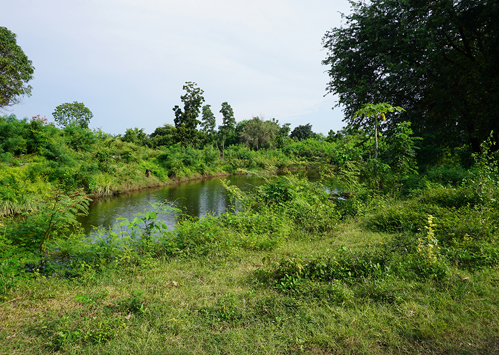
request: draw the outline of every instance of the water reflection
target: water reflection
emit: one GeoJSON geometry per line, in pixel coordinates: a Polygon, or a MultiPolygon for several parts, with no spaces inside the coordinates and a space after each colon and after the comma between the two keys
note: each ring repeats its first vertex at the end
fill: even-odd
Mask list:
{"type": "MultiPolygon", "coordinates": [[[[188,215],[202,218],[208,214],[218,216],[231,208],[229,200],[219,178],[192,181],[176,185],[144,190],[121,195],[107,199],[101,199],[91,202],[88,215],[79,219],[86,233],[90,233],[94,227],[103,227],[108,228],[116,223],[117,218],[123,217],[131,221],[134,214],[153,210],[150,204],[158,202],[166,202],[171,203],[188,215]]],[[[263,184],[265,180],[257,176],[239,175],[234,175],[223,178],[242,190],[247,191],[263,184]]],[[[161,214],[156,218],[164,221],[170,229],[175,225],[176,216],[172,214],[161,214]]],[[[309,179],[313,181],[318,179],[317,171],[301,172],[307,175],[309,179]]]]}

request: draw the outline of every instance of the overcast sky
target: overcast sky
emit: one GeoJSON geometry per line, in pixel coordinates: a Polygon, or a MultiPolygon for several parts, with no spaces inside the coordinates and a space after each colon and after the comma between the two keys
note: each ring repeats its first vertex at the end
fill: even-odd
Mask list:
{"type": "Polygon", "coordinates": [[[350,12],[348,0],[323,1],[265,0],[50,0],[0,0],[0,26],[6,27],[17,35],[17,42],[35,66],[32,95],[8,111],[22,118],[39,114],[53,121],[52,113],[58,104],[75,101],[82,102],[95,114],[89,125],[112,134],[124,133],[127,128],[144,128],[147,133],[166,123],[173,124],[175,105],[181,105],[182,86],[187,81],[194,81],[204,90],[205,104],[209,104],[221,124],[220,104],[226,100],[233,108],[237,122],[257,115],[277,119],[282,123],[291,123],[291,128],[311,122],[313,131],[327,134],[330,129],[338,130],[344,126],[341,108],[333,108],[338,99],[331,95],[324,96],[328,78],[325,67],[321,63],[326,54],[321,45],[322,37],[327,30],[341,25],[341,14],[350,12]]]}

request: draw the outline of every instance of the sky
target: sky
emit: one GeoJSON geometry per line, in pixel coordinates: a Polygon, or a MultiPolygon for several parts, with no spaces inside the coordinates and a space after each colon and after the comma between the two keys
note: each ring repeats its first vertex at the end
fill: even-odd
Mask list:
{"type": "Polygon", "coordinates": [[[52,113],[58,105],[68,102],[83,102],[94,114],[89,126],[113,134],[124,134],[127,128],[143,128],[147,134],[163,124],[173,124],[175,105],[183,106],[179,97],[185,93],[182,89],[185,82],[195,82],[204,92],[205,104],[209,104],[221,125],[221,102],[228,102],[234,110],[236,122],[258,116],[291,124],[291,128],[310,123],[313,131],[326,134],[331,129],[337,131],[344,126],[342,109],[335,106],[338,98],[330,94],[326,95],[327,67],[321,64],[327,53],[322,47],[322,38],[327,31],[342,24],[341,13],[350,13],[348,0],[325,1],[321,0],[115,0],[0,0],[0,25],[17,34],[17,43],[33,63],[35,69],[31,96],[23,98],[21,103],[9,108],[8,114],[13,113],[19,118],[39,115],[53,121],[52,113]]]}

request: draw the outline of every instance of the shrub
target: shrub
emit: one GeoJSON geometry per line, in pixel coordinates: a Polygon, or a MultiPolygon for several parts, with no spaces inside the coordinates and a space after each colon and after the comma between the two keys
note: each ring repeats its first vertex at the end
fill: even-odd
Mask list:
{"type": "Polygon", "coordinates": [[[446,165],[431,167],[428,168],[425,175],[429,182],[443,184],[441,185],[459,186],[469,175],[468,171],[459,164],[446,164],[446,165]]]}

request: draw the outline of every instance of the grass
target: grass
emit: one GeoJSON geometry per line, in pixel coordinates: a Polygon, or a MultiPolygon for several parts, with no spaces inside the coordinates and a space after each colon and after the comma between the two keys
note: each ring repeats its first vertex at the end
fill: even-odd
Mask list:
{"type": "Polygon", "coordinates": [[[38,277],[18,286],[12,293],[9,301],[0,305],[0,353],[13,354],[192,354],[360,354],[397,354],[402,353],[425,354],[488,354],[499,352],[499,269],[488,268],[473,272],[455,268],[449,277],[441,281],[405,279],[396,275],[380,278],[362,278],[354,282],[339,280],[325,282],[301,279],[299,287],[284,291],[259,280],[256,270],[265,270],[275,260],[292,255],[320,256],[345,245],[355,251],[391,238],[389,234],[373,232],[360,227],[358,221],[348,221],[320,237],[297,234],[270,251],[251,250],[237,246],[194,257],[157,258],[141,265],[107,269],[98,273],[91,267],[79,278],[66,280],[38,277]]]}
{"type": "MultiPolygon", "coordinates": [[[[202,150],[176,145],[158,150],[140,147],[98,132],[78,131],[59,132],[55,127],[38,125],[38,136],[51,138],[33,145],[28,134],[24,140],[33,146],[26,156],[14,146],[4,153],[0,176],[0,214],[7,214],[35,206],[30,213],[0,219],[0,354],[428,354],[499,354],[499,246],[497,240],[499,229],[497,163],[486,151],[476,158],[476,166],[467,173],[446,168],[402,186],[395,172],[380,183],[381,173],[370,177],[370,164],[360,165],[362,150],[347,140],[335,143],[310,141],[293,143],[280,150],[255,152],[244,146],[229,146],[222,161],[215,147],[206,147],[202,150]],[[349,200],[338,200],[326,192],[325,186],[290,176],[272,180],[249,196],[232,186],[226,186],[228,195],[240,201],[242,211],[204,219],[180,218],[175,231],[167,231],[155,218],[155,213],[138,214],[132,222],[123,221],[123,229],[95,239],[87,238],[74,229],[74,215],[86,206],[84,195],[69,193],[79,187],[94,195],[108,195],[207,175],[301,166],[333,164],[340,166],[322,177],[339,179],[351,192],[349,200]],[[454,183],[454,187],[440,185],[439,180],[454,183]],[[369,187],[384,185],[384,193],[369,187]],[[145,169],[152,170],[152,177],[145,177],[145,169]]],[[[8,121],[26,130],[33,123],[8,121]]]]}
{"type": "MultiPolygon", "coordinates": [[[[499,267],[497,188],[489,183],[493,194],[483,194],[471,185],[449,188],[433,186],[404,200],[364,192],[355,194],[348,200],[337,200],[331,197],[320,183],[312,183],[298,177],[288,176],[273,180],[248,195],[230,185],[226,186],[228,194],[241,202],[241,212],[201,219],[181,218],[174,231],[167,231],[155,220],[155,213],[140,214],[119,233],[91,242],[75,234],[49,244],[26,264],[17,256],[18,241],[9,235],[24,225],[4,225],[3,245],[9,258],[0,261],[0,284],[3,288],[0,309],[0,354],[383,354],[499,354],[499,267]]],[[[43,206],[26,221],[39,228],[45,226],[43,206]]]]}

